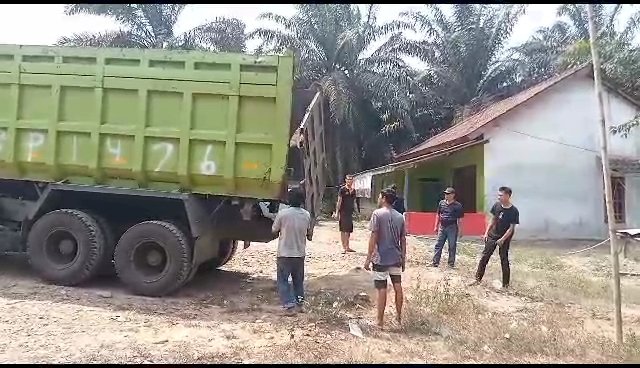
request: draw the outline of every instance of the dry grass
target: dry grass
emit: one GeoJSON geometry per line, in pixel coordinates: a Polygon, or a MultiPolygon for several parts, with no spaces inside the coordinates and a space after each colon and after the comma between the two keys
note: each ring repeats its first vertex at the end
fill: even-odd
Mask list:
{"type": "Polygon", "coordinates": [[[553,305],[542,305],[522,310],[516,313],[507,313],[490,310],[465,291],[451,285],[445,280],[437,286],[418,287],[411,290],[405,317],[407,333],[439,335],[465,359],[485,361],[523,362],[544,361],[556,361],[560,362],[583,361],[603,362],[633,360],[638,358],[639,340],[635,335],[627,335],[627,342],[622,350],[617,348],[610,339],[592,334],[584,329],[581,322],[571,317],[563,306],[553,305]]]}
{"type": "Polygon", "coordinates": [[[314,319],[332,324],[343,325],[349,318],[353,318],[355,314],[365,308],[369,309],[371,304],[368,298],[358,298],[348,294],[333,290],[322,290],[308,296],[306,301],[307,303],[306,309],[314,319]]]}
{"type": "MultiPolygon", "coordinates": [[[[466,240],[458,246],[458,269],[452,277],[450,272],[431,282],[420,282],[407,292],[408,298],[405,317],[407,334],[414,336],[435,336],[444,340],[451,351],[464,361],[481,362],[636,362],[640,360],[640,338],[631,330],[638,330],[640,318],[625,318],[624,325],[627,329],[624,346],[615,346],[611,329],[604,333],[594,331],[588,319],[592,319],[597,326],[611,327],[611,284],[609,280],[609,259],[606,255],[584,256],[567,256],[553,249],[541,249],[522,245],[511,250],[512,289],[509,294],[500,294],[489,289],[471,289],[461,285],[472,278],[482,249],[476,242],[466,240]]],[[[640,304],[640,286],[637,279],[623,279],[623,300],[627,307],[637,311],[640,304]]],[[[485,277],[485,284],[502,278],[497,251],[492,258],[485,277]]],[[[420,258],[429,258],[434,239],[423,239],[419,248],[420,258]]]]}
{"type": "MultiPolygon", "coordinates": [[[[610,332],[596,332],[588,322],[610,326],[610,284],[605,273],[608,257],[566,257],[556,252],[523,246],[512,250],[512,292],[503,295],[486,288],[469,288],[462,285],[473,275],[482,248],[475,242],[465,239],[458,247],[457,271],[445,271],[428,267],[432,255],[433,239],[413,240],[409,265],[413,270],[413,282],[405,289],[406,301],[402,329],[391,326],[383,332],[363,326],[365,341],[348,335],[348,320],[374,315],[374,304],[366,298],[358,299],[350,288],[309,290],[307,319],[323,326],[317,334],[297,336],[260,351],[253,351],[249,361],[261,362],[323,363],[454,362],[569,362],[640,362],[640,337],[630,331],[626,333],[624,346],[615,346],[610,332]]],[[[630,309],[640,305],[640,285],[632,280],[623,284],[623,295],[630,309]]],[[[487,271],[485,280],[500,279],[499,257],[496,252],[487,271]]],[[[639,317],[631,325],[625,320],[626,328],[638,329],[639,317]]],[[[351,280],[339,278],[334,281],[349,285],[351,280]]],[[[390,297],[388,314],[392,314],[393,304],[390,297]]],[[[214,357],[224,360],[230,357],[214,357]]]]}
{"type": "MultiPolygon", "coordinates": [[[[99,299],[87,310],[73,304],[86,299],[85,293],[45,310],[39,303],[28,304],[33,315],[47,314],[51,319],[23,319],[38,323],[37,331],[58,332],[57,321],[62,315],[88,318],[65,324],[64,334],[84,336],[83,326],[90,325],[119,334],[124,332],[131,337],[106,340],[58,352],[49,346],[51,340],[33,333],[23,331],[22,340],[2,346],[5,351],[21,352],[6,361],[108,363],[348,363],[548,363],[552,362],[603,363],[640,362],[640,278],[623,277],[625,344],[617,347],[613,342],[609,257],[599,253],[566,256],[554,249],[519,244],[511,250],[512,290],[507,293],[498,293],[491,286],[501,275],[497,251],[491,259],[483,285],[476,287],[464,286],[472,279],[482,248],[471,239],[464,239],[458,246],[457,269],[449,270],[444,263],[439,269],[429,267],[433,252],[434,239],[409,239],[409,262],[404,280],[406,301],[403,327],[394,323],[393,292],[389,293],[387,326],[382,332],[362,322],[364,339],[349,334],[349,320],[375,320],[374,292],[370,274],[355,266],[362,264],[367,238],[363,224],[357,224],[352,243],[358,254],[339,255],[334,225],[319,227],[308,258],[307,313],[291,317],[279,316],[272,261],[265,262],[265,252],[272,252],[273,247],[246,251],[231,264],[227,278],[236,272],[258,275],[251,283],[220,289],[214,287],[198,300],[188,297],[150,304],[138,304],[128,297],[120,299],[116,292],[110,300],[99,299]],[[104,316],[121,315],[123,310],[131,311],[128,323],[104,316]],[[119,310],[106,310],[105,305],[119,302],[119,310]]],[[[3,295],[7,303],[18,297],[23,305],[28,295],[40,295],[45,287],[38,283],[28,289],[5,291],[3,295]]],[[[25,308],[7,304],[3,308],[7,329],[25,316],[25,308]]],[[[640,269],[640,265],[630,257],[624,265],[625,269],[640,269]]],[[[50,294],[60,298],[59,289],[51,288],[50,294]]],[[[446,245],[442,260],[448,257],[446,245]]],[[[26,281],[10,281],[22,285],[26,281]]]]}

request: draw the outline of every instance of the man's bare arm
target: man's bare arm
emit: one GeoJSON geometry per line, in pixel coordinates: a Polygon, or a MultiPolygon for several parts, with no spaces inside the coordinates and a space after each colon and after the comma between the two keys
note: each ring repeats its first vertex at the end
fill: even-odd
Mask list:
{"type": "Polygon", "coordinates": [[[272,227],[272,233],[278,236],[281,228],[281,218],[280,213],[279,211],[275,218],[272,227]]]}
{"type": "Polygon", "coordinates": [[[307,228],[306,236],[307,240],[312,241],[313,231],[315,221],[312,219],[310,219],[309,224],[307,228]]]}
{"type": "Polygon", "coordinates": [[[377,233],[375,232],[371,232],[369,240],[367,255],[367,260],[369,260],[370,261],[373,255],[374,250],[377,242],[377,233]]]}
{"type": "Polygon", "coordinates": [[[402,258],[402,268],[403,272],[405,270],[406,260],[406,247],[407,249],[406,235],[402,235],[400,242],[401,246],[402,258]]]}
{"type": "Polygon", "coordinates": [[[375,246],[377,242],[377,233],[372,231],[370,234],[368,249],[364,267],[366,270],[370,270],[370,267],[375,246]]]}
{"type": "Polygon", "coordinates": [[[485,240],[487,238],[489,233],[495,226],[497,222],[497,218],[494,216],[492,216],[492,218],[485,231],[484,236],[485,240]]]}
{"type": "Polygon", "coordinates": [[[515,228],[515,224],[511,224],[508,229],[505,233],[498,241],[498,243],[502,244],[503,243],[508,239],[510,239],[510,238],[514,232],[515,228]]]}

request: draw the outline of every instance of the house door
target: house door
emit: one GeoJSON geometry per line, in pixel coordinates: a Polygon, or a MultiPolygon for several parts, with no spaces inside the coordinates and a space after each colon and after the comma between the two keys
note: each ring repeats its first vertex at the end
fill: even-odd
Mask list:
{"type": "Polygon", "coordinates": [[[437,208],[437,204],[442,197],[441,193],[442,193],[444,189],[444,185],[440,180],[436,179],[418,179],[420,195],[420,212],[435,212],[437,208]]]}
{"type": "Polygon", "coordinates": [[[476,166],[472,165],[454,169],[453,174],[453,186],[456,191],[456,198],[463,206],[465,213],[475,213],[477,209],[476,206],[476,166]]]}

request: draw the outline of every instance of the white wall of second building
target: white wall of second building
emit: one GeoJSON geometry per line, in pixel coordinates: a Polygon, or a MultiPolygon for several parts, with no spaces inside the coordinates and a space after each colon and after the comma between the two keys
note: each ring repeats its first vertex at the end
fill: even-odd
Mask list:
{"type": "MultiPolygon", "coordinates": [[[[503,185],[510,186],[514,191],[513,200],[520,212],[520,224],[517,230],[517,238],[524,239],[592,239],[606,237],[606,225],[604,221],[604,213],[601,166],[598,159],[599,149],[598,111],[592,80],[584,75],[576,75],[562,82],[497,120],[484,134],[490,141],[485,146],[485,184],[487,208],[495,201],[497,189],[503,185]]],[[[605,96],[605,103],[610,125],[617,125],[631,119],[638,111],[635,106],[617,95],[608,91],[605,96]]],[[[640,227],[640,177],[628,177],[626,181],[627,213],[627,226],[640,227]]],[[[610,153],[618,155],[640,157],[640,129],[636,129],[628,138],[610,137],[610,153]]]]}

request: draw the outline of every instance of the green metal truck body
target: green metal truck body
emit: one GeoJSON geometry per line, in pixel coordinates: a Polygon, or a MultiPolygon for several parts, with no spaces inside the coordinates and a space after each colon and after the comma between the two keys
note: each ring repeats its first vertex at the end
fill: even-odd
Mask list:
{"type": "Polygon", "coordinates": [[[130,188],[146,188],[167,191],[181,190],[197,193],[273,199],[280,198],[285,175],[292,103],[293,56],[253,56],[237,54],[217,54],[204,52],[126,49],[77,48],[0,45],[0,178],[23,179],[50,182],[62,181],[80,184],[99,184],[130,188]]]}
{"type": "Polygon", "coordinates": [[[233,257],[240,242],[269,242],[278,235],[272,232],[273,221],[289,186],[297,186],[305,192],[305,207],[315,220],[321,206],[326,164],[324,132],[326,105],[320,93],[312,89],[293,92],[293,56],[258,56],[170,50],[152,50],[0,45],[0,238],[8,240],[7,233],[19,241],[0,241],[0,252],[26,252],[35,271],[49,282],[69,286],[81,284],[100,274],[115,273],[133,293],[157,297],[176,291],[201,271],[221,267],[233,257]]]}

